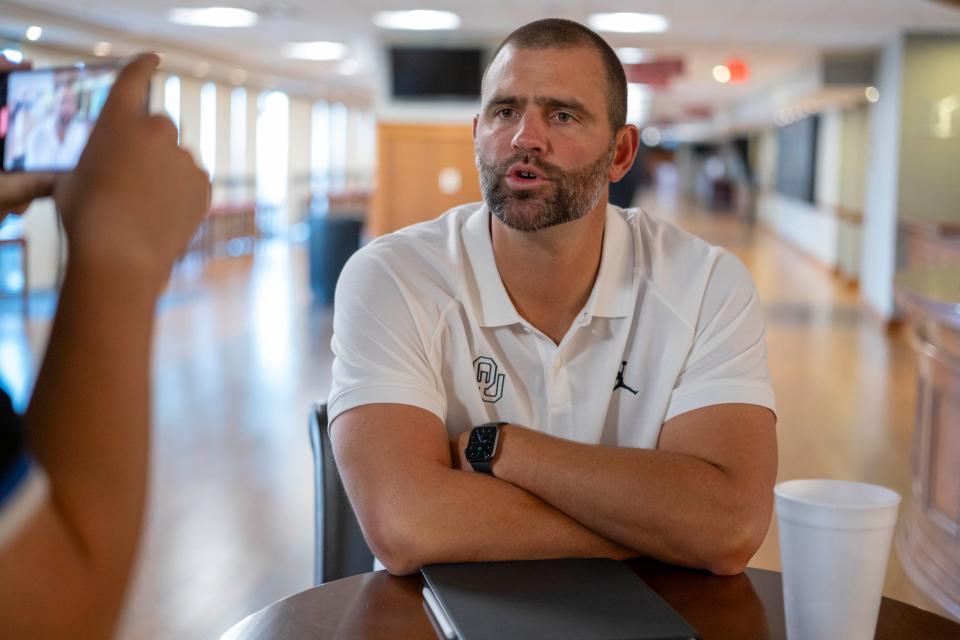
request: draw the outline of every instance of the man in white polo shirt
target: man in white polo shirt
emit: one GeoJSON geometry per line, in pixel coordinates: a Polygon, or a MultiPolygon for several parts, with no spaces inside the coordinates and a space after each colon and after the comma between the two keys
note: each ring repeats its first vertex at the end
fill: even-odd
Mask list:
{"type": "Polygon", "coordinates": [[[350,260],[338,285],[332,347],[335,356],[329,406],[334,451],[346,486],[371,549],[393,574],[411,573],[428,563],[594,556],[621,558],[645,555],[722,574],[740,573],[765,536],[770,519],[777,458],[773,396],[767,370],[761,309],[749,273],[732,255],[645,213],[607,205],[608,182],[619,180],[631,166],[639,141],[636,127],[625,124],[626,84],[622,67],[610,47],[597,35],[577,23],[551,19],[528,24],[506,38],[484,76],[481,111],[473,121],[476,153],[485,203],[461,206],[436,219],[378,239],[350,260]]]}

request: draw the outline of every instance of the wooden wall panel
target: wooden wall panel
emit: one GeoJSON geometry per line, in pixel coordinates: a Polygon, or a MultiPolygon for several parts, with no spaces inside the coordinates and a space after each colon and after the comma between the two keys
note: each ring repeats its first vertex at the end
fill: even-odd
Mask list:
{"type": "Polygon", "coordinates": [[[378,125],[377,187],[374,195],[368,231],[373,236],[381,235],[418,222],[432,219],[452,207],[481,199],[478,174],[475,167],[471,124],[441,125],[382,123],[378,125]],[[449,194],[441,190],[440,181],[441,171],[452,169],[460,175],[460,187],[449,194]]]}

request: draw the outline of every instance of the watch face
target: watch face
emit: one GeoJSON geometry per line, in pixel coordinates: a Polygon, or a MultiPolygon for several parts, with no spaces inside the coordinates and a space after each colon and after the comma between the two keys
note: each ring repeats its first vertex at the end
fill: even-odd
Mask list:
{"type": "Polygon", "coordinates": [[[475,462],[489,460],[494,456],[499,429],[496,425],[476,427],[472,430],[465,450],[465,454],[468,461],[475,462]]]}

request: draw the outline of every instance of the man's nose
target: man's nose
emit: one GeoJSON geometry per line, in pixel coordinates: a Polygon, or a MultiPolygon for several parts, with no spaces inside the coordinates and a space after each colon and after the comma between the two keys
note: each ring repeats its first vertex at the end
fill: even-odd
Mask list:
{"type": "Polygon", "coordinates": [[[546,150],[547,146],[547,136],[546,125],[538,115],[529,111],[521,117],[518,127],[512,140],[513,147],[521,151],[537,155],[543,154],[546,150]]]}

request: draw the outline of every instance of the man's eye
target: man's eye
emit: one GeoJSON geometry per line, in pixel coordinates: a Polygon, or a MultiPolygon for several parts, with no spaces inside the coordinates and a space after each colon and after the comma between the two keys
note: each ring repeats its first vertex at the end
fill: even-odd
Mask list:
{"type": "Polygon", "coordinates": [[[509,119],[514,117],[516,113],[512,108],[501,108],[495,112],[495,116],[501,118],[509,119]]]}
{"type": "Polygon", "coordinates": [[[572,122],[574,119],[572,115],[568,113],[564,112],[559,112],[555,114],[555,117],[559,122],[564,123],[572,122]]]}

